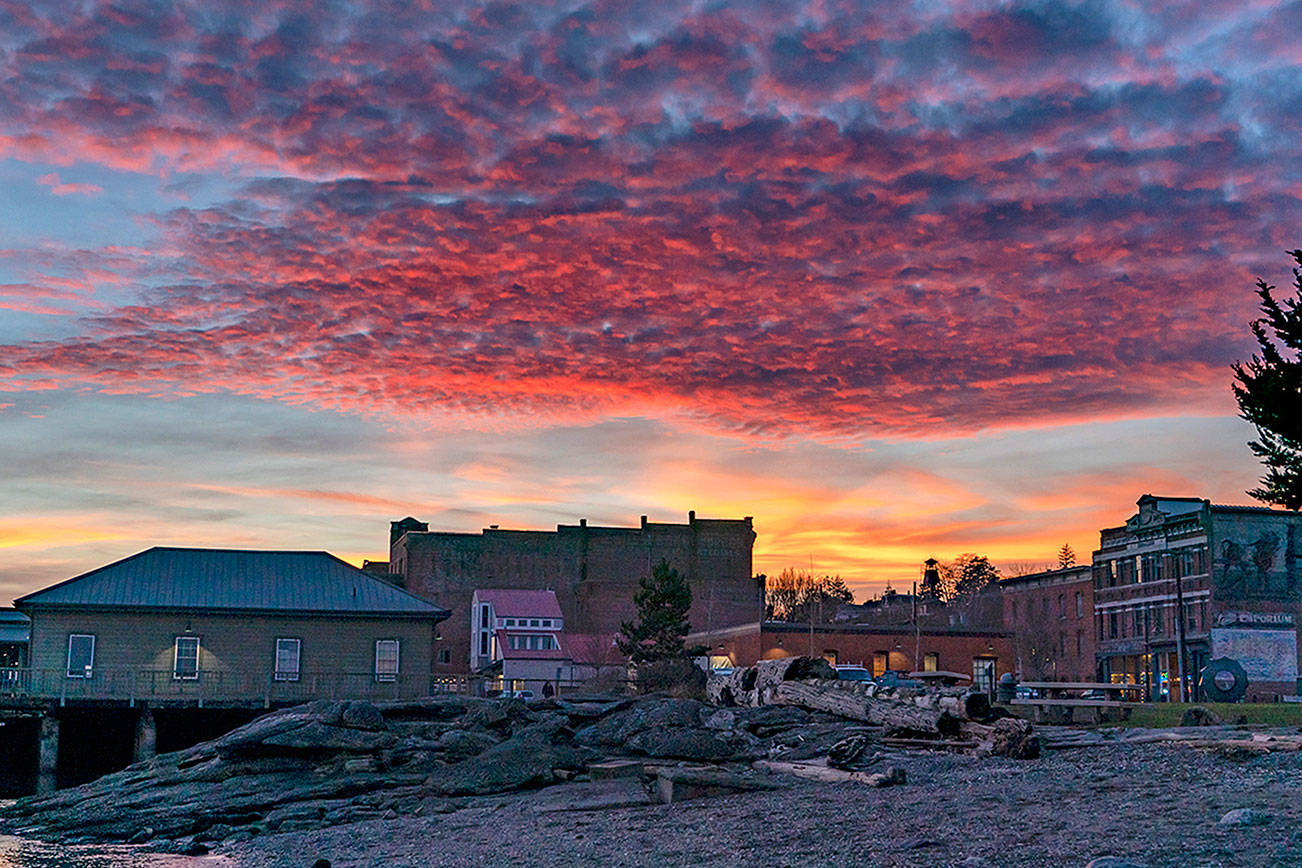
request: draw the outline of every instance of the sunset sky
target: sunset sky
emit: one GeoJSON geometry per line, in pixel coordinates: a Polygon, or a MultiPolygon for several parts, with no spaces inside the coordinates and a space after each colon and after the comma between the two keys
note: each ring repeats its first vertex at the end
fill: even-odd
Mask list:
{"type": "Polygon", "coordinates": [[[410,514],[448,530],[656,520],[754,515],[757,572],[795,566],[842,574],[859,596],[916,579],[920,560],[978,551],[999,563],[1048,563],[1064,541],[1088,559],[1100,527],[1122,523],[1144,492],[1244,503],[1260,472],[1231,396],[1229,364],[1252,354],[1253,278],[1289,284],[1287,249],[1302,246],[1302,7],[1268,2],[827,2],[311,3],[82,3],[0,0],[0,601],[156,544],[326,549],[354,561],[387,557],[387,522],[410,514]]]}

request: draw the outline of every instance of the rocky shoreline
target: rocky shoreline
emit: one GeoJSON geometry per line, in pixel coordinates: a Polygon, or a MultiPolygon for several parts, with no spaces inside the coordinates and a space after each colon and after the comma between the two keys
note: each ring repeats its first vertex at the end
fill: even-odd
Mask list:
{"type": "Polygon", "coordinates": [[[162,756],[79,787],[0,806],[0,832],[67,844],[126,843],[177,854],[219,853],[234,864],[308,866],[321,857],[336,866],[502,864],[489,853],[511,853],[505,864],[661,865],[844,864],[856,850],[882,865],[1083,865],[1099,855],[1128,856],[1143,865],[1266,865],[1282,853],[1302,865],[1301,836],[1278,836],[1296,817],[1302,770],[1298,750],[1213,751],[1182,745],[1082,733],[1051,734],[1060,747],[1040,758],[1040,740],[1025,723],[951,693],[867,696],[822,682],[817,664],[781,665],[735,681],[721,704],[673,696],[574,695],[532,702],[450,696],[403,703],[317,702],[269,714],[214,741],[162,756]],[[1203,861],[1180,861],[1134,841],[1165,840],[1186,855],[1193,830],[1221,829],[1203,861]],[[1221,849],[1226,833],[1251,836],[1252,847],[1221,849]],[[1248,811],[1226,827],[1216,809],[1248,811]],[[1182,816],[1195,829],[1165,831],[1182,816]],[[1224,799],[1236,788],[1245,790],[1240,804],[1224,799]],[[904,719],[911,729],[876,721],[904,719]],[[1005,829],[1019,830],[1012,850],[1005,829]]]}

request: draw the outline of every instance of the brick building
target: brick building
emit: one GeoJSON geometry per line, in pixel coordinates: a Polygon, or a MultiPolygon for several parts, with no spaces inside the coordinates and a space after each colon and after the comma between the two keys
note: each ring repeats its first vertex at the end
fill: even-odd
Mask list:
{"type": "Polygon", "coordinates": [[[1003,623],[1011,633],[1016,662],[1015,666],[1019,680],[1089,681],[1095,678],[1095,637],[1092,569],[1088,564],[1001,579],[999,584],[1002,592],[1003,623]]]}
{"type": "Polygon", "coordinates": [[[1103,529],[1093,563],[1096,652],[1099,678],[1148,685],[1153,699],[1179,698],[1179,674],[1183,668],[1187,689],[1196,693],[1196,675],[1212,658],[1227,657],[1238,660],[1249,676],[1248,699],[1264,699],[1298,693],[1297,621],[1302,614],[1302,575],[1298,559],[1302,549],[1302,514],[1259,507],[1217,505],[1200,498],[1168,498],[1145,495],[1138,500],[1138,511],[1122,526],[1103,529]]]}
{"type": "Polygon", "coordinates": [[[767,621],[688,635],[687,644],[708,646],[712,657],[725,657],[734,666],[753,665],[757,660],[806,655],[823,657],[834,664],[861,664],[876,675],[887,669],[908,672],[918,670],[955,672],[972,676],[976,685],[989,690],[999,675],[1014,670],[1014,654],[1010,635],[1005,631],[955,627],[942,629],[835,624],[804,624],[767,621]]]}
{"type": "Polygon", "coordinates": [[[554,590],[569,629],[580,633],[611,634],[634,615],[633,597],[639,582],[662,558],[686,577],[694,597],[690,617],[693,629],[706,630],[758,620],[763,611],[763,584],[752,575],[752,551],[755,535],[750,516],[739,520],[699,519],[691,511],[686,524],[650,522],[643,516],[638,527],[592,527],[583,519],[576,525],[560,525],[553,531],[507,530],[491,527],[479,533],[430,532],[428,525],[411,517],[391,523],[389,572],[409,591],[457,613],[440,627],[435,654],[436,673],[468,672],[470,639],[469,605],[476,588],[554,590]]]}

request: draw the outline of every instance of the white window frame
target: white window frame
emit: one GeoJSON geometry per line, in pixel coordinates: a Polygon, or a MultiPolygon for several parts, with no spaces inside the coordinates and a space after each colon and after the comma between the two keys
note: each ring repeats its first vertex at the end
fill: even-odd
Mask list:
{"type": "Polygon", "coordinates": [[[388,639],[377,639],[375,645],[375,677],[377,682],[387,683],[396,681],[400,672],[401,653],[400,648],[400,640],[395,638],[388,639]],[[392,672],[381,670],[381,647],[392,644],[393,650],[393,668],[392,672]]]}
{"type": "Polygon", "coordinates": [[[90,679],[93,673],[96,638],[94,634],[69,634],[68,640],[66,678],[90,679]],[[89,662],[84,668],[74,671],[72,667],[72,649],[74,639],[90,639],[90,649],[89,662]]]}
{"type": "Polygon", "coordinates": [[[275,641],[273,675],[275,681],[296,682],[300,680],[301,668],[301,639],[294,637],[277,637],[275,641]],[[282,654],[281,656],[282,643],[285,643],[285,647],[292,647],[294,668],[290,670],[281,668],[282,654]]]}
{"type": "Polygon", "coordinates": [[[179,635],[175,637],[173,675],[173,680],[198,680],[200,670],[201,648],[201,640],[199,636],[193,635],[179,635]],[[193,674],[183,674],[179,666],[181,658],[180,651],[180,645],[183,640],[187,642],[194,641],[194,669],[193,674]]]}

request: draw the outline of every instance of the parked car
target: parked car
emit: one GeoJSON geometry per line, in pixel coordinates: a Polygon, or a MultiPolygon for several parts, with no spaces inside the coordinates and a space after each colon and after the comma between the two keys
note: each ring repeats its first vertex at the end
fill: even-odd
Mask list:
{"type": "Polygon", "coordinates": [[[922,682],[918,680],[908,678],[898,670],[887,670],[874,680],[879,686],[899,688],[917,688],[922,686],[922,682]]]}
{"type": "Polygon", "coordinates": [[[838,680],[854,681],[859,682],[873,682],[872,674],[868,670],[861,666],[840,665],[836,667],[837,675],[838,680]]]}
{"type": "Polygon", "coordinates": [[[531,690],[516,690],[511,692],[510,696],[513,698],[529,701],[535,698],[534,692],[531,690]]]}

